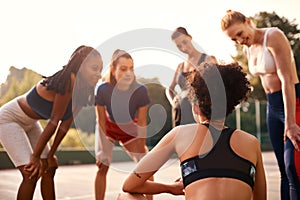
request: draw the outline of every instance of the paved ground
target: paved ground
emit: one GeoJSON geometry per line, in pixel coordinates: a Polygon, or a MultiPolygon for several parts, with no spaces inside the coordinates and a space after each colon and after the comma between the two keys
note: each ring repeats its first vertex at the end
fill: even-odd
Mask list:
{"type": "MultiPolygon", "coordinates": [[[[73,165],[71,166],[60,166],[55,177],[56,187],[56,192],[57,200],[94,200],[94,180],[97,169],[95,165],[73,165]]],[[[115,200],[118,193],[120,191],[122,182],[127,175],[129,171],[131,171],[135,164],[132,162],[119,162],[117,163],[113,163],[108,174],[108,186],[106,196],[106,200],[115,200]]],[[[272,152],[264,152],[263,157],[264,165],[266,172],[268,196],[268,200],[279,200],[279,174],[274,155],[272,152]]],[[[17,169],[9,169],[7,170],[0,170],[0,200],[14,200],[17,192],[18,186],[21,180],[21,176],[17,169]]],[[[155,176],[155,180],[166,182],[173,181],[180,176],[179,165],[176,160],[170,160],[155,176]]],[[[174,196],[167,194],[163,194],[154,196],[154,200],[183,200],[184,196],[174,196]]],[[[34,196],[34,200],[41,200],[40,189],[38,185],[34,196]]]]}

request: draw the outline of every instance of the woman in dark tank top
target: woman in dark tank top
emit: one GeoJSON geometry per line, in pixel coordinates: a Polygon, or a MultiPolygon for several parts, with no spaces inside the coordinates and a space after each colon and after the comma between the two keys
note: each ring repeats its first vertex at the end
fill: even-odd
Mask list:
{"type": "Polygon", "coordinates": [[[180,125],[193,123],[195,122],[191,107],[186,95],[186,75],[195,69],[196,66],[200,66],[204,62],[208,62],[217,63],[216,57],[207,55],[205,53],[198,51],[192,43],[192,36],[187,32],[185,28],[179,26],[173,33],[171,37],[172,41],[176,44],[177,48],[188,56],[187,60],[186,60],[178,65],[172,81],[170,85],[166,90],[166,94],[170,103],[172,106],[172,115],[173,127],[180,125]],[[180,92],[176,93],[175,88],[178,85],[180,88],[180,92]]]}

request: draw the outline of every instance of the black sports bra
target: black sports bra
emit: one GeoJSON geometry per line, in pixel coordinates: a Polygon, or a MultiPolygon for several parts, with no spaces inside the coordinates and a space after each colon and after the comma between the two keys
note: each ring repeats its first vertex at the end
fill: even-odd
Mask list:
{"type": "Polygon", "coordinates": [[[232,178],[240,180],[246,183],[253,189],[256,169],[254,165],[250,161],[243,158],[238,155],[234,152],[230,146],[230,138],[235,129],[227,128],[223,129],[221,133],[217,130],[211,126],[205,124],[210,130],[212,134],[214,142],[214,146],[211,151],[206,154],[193,157],[185,160],[180,164],[184,187],[198,180],[211,177],[221,177],[232,178]],[[220,135],[219,139],[216,142],[216,134],[220,135]]]}

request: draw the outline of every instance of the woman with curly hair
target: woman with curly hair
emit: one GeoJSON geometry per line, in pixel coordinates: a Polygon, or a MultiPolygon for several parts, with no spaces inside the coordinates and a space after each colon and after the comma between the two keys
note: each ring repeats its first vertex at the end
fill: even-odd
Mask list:
{"type": "Polygon", "coordinates": [[[245,74],[242,69],[238,64],[221,65],[205,64],[202,68],[192,73],[188,77],[188,95],[193,108],[193,112],[197,123],[184,125],[173,128],[138,164],[134,170],[126,179],[123,186],[123,190],[128,194],[122,194],[119,199],[135,199],[142,198],[140,194],[147,194],[170,193],[176,195],[185,195],[185,199],[195,199],[199,200],[208,199],[239,199],[248,200],[253,199],[262,200],[266,199],[266,182],[259,141],[252,135],[244,131],[226,127],[224,123],[227,115],[231,113],[240,102],[247,99],[247,96],[250,91],[250,86],[245,74]],[[176,153],[181,164],[182,180],[170,184],[153,182],[148,180],[170,157],[174,153],[176,153]]]}

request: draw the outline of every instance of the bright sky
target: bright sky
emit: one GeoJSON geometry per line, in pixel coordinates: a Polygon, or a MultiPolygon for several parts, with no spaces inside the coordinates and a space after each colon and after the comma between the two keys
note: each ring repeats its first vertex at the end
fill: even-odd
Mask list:
{"type": "MultiPolygon", "coordinates": [[[[130,38],[140,40],[133,30],[149,28],[172,31],[179,26],[184,26],[193,37],[194,42],[198,44],[206,53],[215,55],[220,60],[230,60],[230,54],[234,53],[233,43],[223,34],[220,28],[220,20],[227,9],[238,10],[248,16],[252,16],[262,11],[273,12],[290,20],[296,19],[296,23],[300,24],[300,0],[210,0],[206,1],[192,0],[153,0],[149,1],[137,0],[129,0],[125,1],[117,0],[108,1],[96,0],[53,0],[49,1],[29,0],[0,1],[0,24],[1,28],[0,39],[0,83],[5,81],[10,66],[21,68],[25,67],[34,70],[43,75],[51,75],[66,64],[72,52],[80,45],[85,44],[96,48],[116,41],[115,38],[127,32],[133,33],[130,38]]],[[[182,58],[177,50],[162,51],[157,48],[134,50],[132,54],[135,62],[135,67],[157,64],[158,65],[169,66],[174,69],[182,58]]],[[[155,76],[160,73],[159,69],[148,72],[148,77],[155,76]]],[[[111,49],[100,53],[112,55],[111,49]]],[[[104,57],[106,65],[110,57],[104,57]]],[[[170,44],[176,46],[170,41],[169,34],[167,39],[170,44]]],[[[173,75],[163,74],[171,79],[173,75]]],[[[126,49],[123,43],[119,47],[126,49]]],[[[151,37],[146,30],[146,36],[151,37]]],[[[139,45],[137,49],[143,47],[139,45]]]]}

